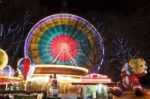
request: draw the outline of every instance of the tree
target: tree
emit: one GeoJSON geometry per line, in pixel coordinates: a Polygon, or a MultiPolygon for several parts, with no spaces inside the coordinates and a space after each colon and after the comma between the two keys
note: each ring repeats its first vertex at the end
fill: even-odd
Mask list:
{"type": "Polygon", "coordinates": [[[9,57],[9,61],[8,65],[12,65],[16,66],[17,57],[21,55],[19,55],[20,53],[20,51],[18,51],[24,47],[21,46],[25,44],[23,44],[25,40],[25,38],[27,33],[26,33],[32,23],[30,21],[30,16],[28,10],[23,18],[22,22],[18,23],[14,22],[9,24],[8,26],[4,26],[6,25],[2,23],[0,23],[0,48],[4,49],[8,55],[9,57]]]}
{"type": "Polygon", "coordinates": [[[114,40],[113,38],[112,47],[113,49],[111,50],[113,50],[110,56],[111,57],[107,57],[106,64],[106,66],[110,66],[109,67],[106,73],[108,72],[109,73],[108,75],[115,81],[119,81],[117,80],[121,79],[121,77],[117,75],[120,75],[121,71],[123,65],[129,61],[129,59],[134,58],[135,58],[139,57],[140,51],[140,49],[135,49],[129,46],[128,41],[124,36],[116,33],[114,40]]]}

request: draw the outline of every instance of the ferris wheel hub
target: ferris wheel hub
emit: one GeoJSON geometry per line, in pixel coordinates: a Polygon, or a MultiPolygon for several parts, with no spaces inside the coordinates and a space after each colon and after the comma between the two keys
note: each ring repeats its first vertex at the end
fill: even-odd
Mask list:
{"type": "Polygon", "coordinates": [[[68,51],[69,47],[66,43],[64,43],[61,45],[61,49],[67,51],[68,51]]]}

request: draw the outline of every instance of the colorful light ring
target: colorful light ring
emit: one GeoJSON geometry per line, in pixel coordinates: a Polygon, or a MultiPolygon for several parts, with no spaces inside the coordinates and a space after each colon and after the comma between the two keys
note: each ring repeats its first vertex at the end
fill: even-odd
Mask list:
{"type": "MultiPolygon", "coordinates": [[[[83,67],[90,69],[93,68],[93,64],[90,63],[91,60],[94,60],[94,55],[97,55],[97,61],[98,65],[103,61],[102,57],[104,53],[103,41],[100,35],[93,25],[81,17],[70,14],[56,14],[47,17],[43,19],[36,24],[34,26],[30,31],[26,39],[25,44],[24,51],[25,57],[29,57],[37,64],[53,64],[54,59],[56,58],[55,51],[52,49],[56,49],[57,55],[59,51],[60,52],[62,47],[65,46],[64,50],[65,49],[74,47],[74,52],[71,52],[72,49],[68,51],[71,56],[78,66],[83,67]],[[98,48],[93,50],[93,46],[98,46],[98,48]],[[59,40],[63,41],[62,42],[59,47],[58,46],[60,42],[59,40]],[[66,38],[62,36],[66,36],[68,40],[65,40],[66,38]],[[68,41],[68,43],[63,43],[66,41],[68,41]],[[56,44],[56,48],[54,43],[53,42],[57,43],[56,44]],[[69,41],[73,42],[69,44],[69,41]]],[[[71,60],[67,58],[67,54],[64,53],[64,55],[60,55],[56,64],[63,65],[72,65],[72,64],[71,60]]]]}

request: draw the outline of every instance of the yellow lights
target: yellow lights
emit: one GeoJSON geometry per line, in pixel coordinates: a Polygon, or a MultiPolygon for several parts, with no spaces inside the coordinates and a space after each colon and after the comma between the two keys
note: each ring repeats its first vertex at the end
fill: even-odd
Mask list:
{"type": "MultiPolygon", "coordinates": [[[[82,79],[71,77],[73,76],[67,75],[56,75],[58,83],[60,93],[75,93],[79,91],[81,92],[81,86],[75,85],[74,87],[72,84],[73,81],[77,81],[80,82],[81,80],[82,79]]],[[[43,86],[44,87],[43,89],[45,88],[46,91],[48,87],[48,90],[51,86],[51,84],[50,80],[49,75],[36,75],[32,76],[29,80],[31,80],[28,82],[31,82],[31,86],[32,85],[30,89],[36,89],[36,90],[41,87],[43,86]],[[32,88],[33,87],[35,88],[32,88]]],[[[40,88],[39,90],[41,90],[40,88]]]]}
{"type": "Polygon", "coordinates": [[[64,42],[61,46],[61,50],[69,51],[67,50],[69,50],[69,46],[65,43],[64,42]]]}
{"type": "Polygon", "coordinates": [[[36,67],[33,75],[44,75],[57,74],[66,75],[70,75],[75,77],[79,77],[84,76],[88,74],[88,69],[80,67],[71,66],[67,65],[48,65],[42,64],[44,65],[39,64],[41,65],[36,65],[36,67]]]}
{"type": "Polygon", "coordinates": [[[33,76],[27,81],[32,81],[45,82],[49,82],[49,76],[47,75],[43,75],[45,76],[38,75],[40,76],[33,76]]]}
{"type": "Polygon", "coordinates": [[[5,84],[14,83],[22,81],[22,79],[17,77],[10,77],[4,76],[0,76],[0,84],[5,84]]]}
{"type": "Polygon", "coordinates": [[[4,50],[0,49],[0,69],[7,65],[8,61],[8,57],[6,52],[4,50]]]}
{"type": "MultiPolygon", "coordinates": [[[[61,83],[70,83],[74,81],[82,81],[80,79],[70,75],[56,75],[57,77],[58,82],[61,83]]],[[[32,81],[35,82],[33,81],[40,82],[46,82],[46,83],[50,82],[49,75],[35,75],[31,77],[28,81],[32,81]]]]}

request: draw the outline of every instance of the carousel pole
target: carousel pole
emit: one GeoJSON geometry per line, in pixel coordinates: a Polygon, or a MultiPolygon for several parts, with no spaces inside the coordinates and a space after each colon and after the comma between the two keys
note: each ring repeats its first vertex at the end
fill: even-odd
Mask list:
{"type": "Polygon", "coordinates": [[[8,86],[7,82],[6,84],[5,91],[7,91],[8,86]]]}
{"type": "Polygon", "coordinates": [[[27,91],[27,85],[28,81],[26,79],[24,82],[24,90],[27,91]]]}
{"type": "Polygon", "coordinates": [[[25,80],[24,87],[25,92],[27,89],[27,84],[25,80]]]}

